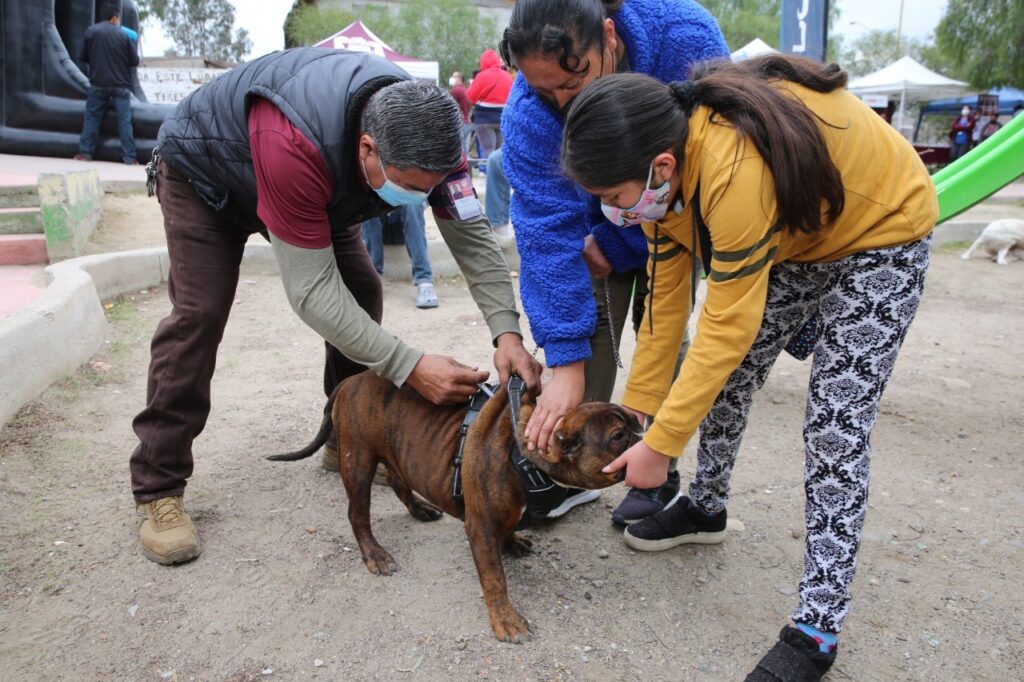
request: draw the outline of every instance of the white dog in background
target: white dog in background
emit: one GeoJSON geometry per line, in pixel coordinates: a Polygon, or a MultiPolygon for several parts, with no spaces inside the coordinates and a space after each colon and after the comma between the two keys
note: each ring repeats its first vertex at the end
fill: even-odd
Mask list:
{"type": "Polygon", "coordinates": [[[962,256],[964,260],[969,259],[978,248],[983,248],[990,256],[994,256],[997,263],[1001,265],[1008,265],[1007,255],[1013,252],[1019,257],[1024,253],[1024,220],[1016,219],[1003,219],[994,221],[987,226],[978,238],[962,256]]]}

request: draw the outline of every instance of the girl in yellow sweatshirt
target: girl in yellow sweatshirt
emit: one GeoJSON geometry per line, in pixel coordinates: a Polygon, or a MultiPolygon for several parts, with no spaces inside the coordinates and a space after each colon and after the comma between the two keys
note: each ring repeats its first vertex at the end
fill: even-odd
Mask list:
{"type": "Polygon", "coordinates": [[[563,136],[562,163],[566,175],[600,198],[607,218],[621,225],[642,223],[650,245],[650,299],[622,404],[654,422],[643,439],[608,468],[626,467],[626,485],[649,489],[664,482],[670,458],[679,456],[694,433],[699,433],[696,475],[688,495],[655,516],[627,528],[625,542],[637,550],[658,551],[686,542],[712,543],[724,540],[730,476],[745,428],[753,393],[762,385],[777,356],[794,335],[814,319],[816,336],[804,424],[806,512],[805,568],[794,623],[747,680],[817,680],[831,664],[845,616],[867,504],[871,434],[879,400],[921,296],[938,208],[933,185],[914,148],[870,109],[845,90],[846,74],[836,66],[776,55],[736,64],[717,62],[698,66],[692,80],[666,85],[640,74],[622,74],[600,79],[582,93],[569,112],[563,136]],[[707,295],[691,347],[674,383],[672,371],[697,279],[699,262],[707,274],[707,295]]]}

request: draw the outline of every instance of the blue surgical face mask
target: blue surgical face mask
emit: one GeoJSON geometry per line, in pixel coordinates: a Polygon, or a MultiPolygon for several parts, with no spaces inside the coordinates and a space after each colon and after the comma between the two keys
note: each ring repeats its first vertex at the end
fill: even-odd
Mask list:
{"type": "Polygon", "coordinates": [[[670,186],[668,180],[656,188],[649,188],[653,175],[653,160],[652,162],[645,187],[637,203],[629,208],[622,208],[601,204],[601,210],[609,221],[619,226],[624,227],[663,219],[667,212],[670,186]]]}
{"type": "MultiPolygon", "coordinates": [[[[408,189],[404,188],[390,180],[387,176],[378,153],[378,161],[382,174],[386,180],[380,188],[375,188],[371,187],[381,199],[390,205],[395,207],[418,204],[424,201],[428,198],[428,193],[408,189]]],[[[363,165],[364,175],[369,179],[365,169],[365,161],[360,161],[363,165]]]]}

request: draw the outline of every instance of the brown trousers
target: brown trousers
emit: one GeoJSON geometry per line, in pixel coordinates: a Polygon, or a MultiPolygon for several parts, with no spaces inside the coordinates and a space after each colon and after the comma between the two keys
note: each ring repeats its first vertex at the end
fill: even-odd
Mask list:
{"type": "MultiPolygon", "coordinates": [[[[192,441],[203,431],[210,411],[210,385],[215,367],[216,355],[236,292],[244,246],[249,234],[201,200],[184,176],[161,161],[156,192],[162,209],[170,263],[167,288],[173,311],[159,323],[152,341],[146,406],[134,419],[133,428],[140,442],[130,458],[132,489],[137,503],[182,494],[193,469],[192,441]]],[[[339,234],[331,234],[335,258],[344,281],[360,305],[378,324],[382,318],[383,298],[381,279],[374,269],[362,241],[358,224],[339,234]]],[[[325,394],[329,394],[340,381],[365,369],[327,344],[324,378],[325,394]]]]}

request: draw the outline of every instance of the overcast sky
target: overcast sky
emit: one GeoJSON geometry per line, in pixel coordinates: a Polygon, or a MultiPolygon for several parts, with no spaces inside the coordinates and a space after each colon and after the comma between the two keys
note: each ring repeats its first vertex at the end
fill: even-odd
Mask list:
{"type": "MultiPolygon", "coordinates": [[[[841,8],[841,15],[833,31],[844,35],[848,44],[870,29],[896,29],[899,19],[901,2],[904,8],[903,25],[903,35],[924,38],[933,32],[942,16],[947,0],[838,0],[841,8]]],[[[236,9],[236,26],[248,29],[253,45],[252,58],[283,47],[283,35],[282,26],[294,0],[231,0],[236,9]]],[[[142,48],[144,56],[161,56],[172,44],[163,34],[157,22],[151,22],[145,29],[142,41],[142,48]]],[[[741,46],[730,46],[735,49],[741,46]]]]}

